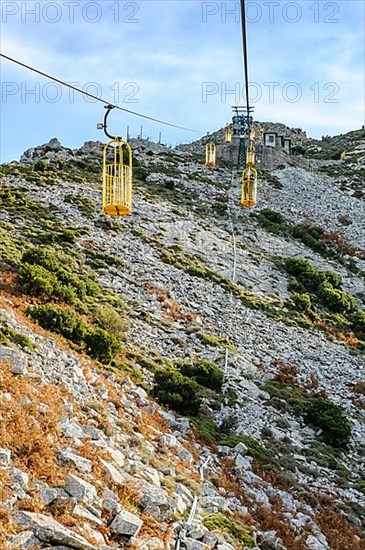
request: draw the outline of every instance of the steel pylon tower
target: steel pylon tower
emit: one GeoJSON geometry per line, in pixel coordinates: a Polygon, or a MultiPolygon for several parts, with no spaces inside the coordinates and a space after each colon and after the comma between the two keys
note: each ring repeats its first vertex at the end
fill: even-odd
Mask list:
{"type": "Polygon", "coordinates": [[[232,119],[233,129],[233,136],[238,137],[239,139],[239,148],[237,166],[237,170],[244,170],[246,166],[246,149],[249,136],[248,135],[248,128],[252,125],[253,119],[251,115],[253,111],[254,107],[249,107],[249,113],[246,107],[238,106],[234,106],[232,107],[234,114],[232,119]]]}

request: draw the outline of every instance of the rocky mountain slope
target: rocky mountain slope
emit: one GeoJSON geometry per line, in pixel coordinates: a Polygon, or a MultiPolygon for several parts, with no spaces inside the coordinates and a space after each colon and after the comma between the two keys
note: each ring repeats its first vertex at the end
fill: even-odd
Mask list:
{"type": "Polygon", "coordinates": [[[289,158],[275,171],[260,170],[259,207],[252,212],[242,210],[239,203],[240,187],[231,167],[221,160],[215,170],[206,168],[195,147],[174,150],[145,141],[132,141],[135,158],[133,215],[118,221],[101,216],[100,162],[102,143],[87,142],[79,151],[65,148],[55,139],[45,145],[26,151],[19,162],[1,166],[0,214],[1,268],[0,335],[0,547],[13,549],[48,548],[89,550],[99,548],[222,550],[250,548],[273,549],[365,549],[365,497],[364,493],[365,415],[365,279],[363,176],[365,138],[360,132],[342,160],[289,158]]]}

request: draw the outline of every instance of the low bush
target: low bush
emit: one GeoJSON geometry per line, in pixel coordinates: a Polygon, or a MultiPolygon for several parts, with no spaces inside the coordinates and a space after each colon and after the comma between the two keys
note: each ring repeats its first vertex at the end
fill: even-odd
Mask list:
{"type": "Polygon", "coordinates": [[[86,333],[83,339],[86,345],[86,350],[90,357],[97,359],[101,362],[106,364],[110,362],[115,354],[119,352],[120,346],[116,337],[100,327],[95,329],[89,329],[86,333]]]}
{"type": "Polygon", "coordinates": [[[178,364],[178,368],[183,375],[193,379],[202,386],[209,388],[213,390],[220,391],[223,380],[223,372],[217,364],[204,358],[200,358],[192,361],[188,361],[178,364]]]}
{"type": "Polygon", "coordinates": [[[9,341],[23,348],[25,348],[32,352],[34,349],[32,342],[29,337],[23,334],[19,333],[10,327],[5,325],[0,328],[0,345],[8,345],[9,341]]]}
{"type": "Polygon", "coordinates": [[[209,445],[223,445],[233,448],[239,443],[243,443],[247,448],[247,454],[256,460],[263,464],[275,464],[271,453],[263,447],[252,437],[244,435],[236,435],[228,432],[231,431],[223,426],[219,427],[217,425],[214,421],[208,418],[200,416],[201,417],[191,417],[190,419],[194,427],[197,438],[209,445]]]}
{"type": "Polygon", "coordinates": [[[69,304],[74,305],[79,300],[85,300],[87,296],[97,296],[101,293],[99,285],[88,276],[84,275],[82,279],[78,276],[76,271],[80,268],[76,262],[62,252],[56,253],[48,248],[34,247],[23,254],[21,266],[18,273],[18,280],[24,292],[30,295],[44,297],[57,297],[69,304]]]}
{"type": "Polygon", "coordinates": [[[128,328],[128,323],[126,319],[122,318],[120,314],[112,307],[103,304],[99,306],[94,314],[94,318],[96,322],[100,327],[108,332],[118,338],[124,338],[126,332],[128,328]]]}
{"type": "Polygon", "coordinates": [[[279,213],[268,209],[263,209],[258,214],[257,218],[261,226],[268,231],[276,235],[289,235],[289,228],[286,223],[283,216],[279,213]]]}
{"type": "Polygon", "coordinates": [[[316,397],[309,399],[304,408],[304,417],[307,422],[322,429],[322,435],[323,439],[326,443],[335,447],[345,447],[348,445],[351,435],[351,425],[340,407],[327,399],[319,397],[316,397]]]}
{"type": "Polygon", "coordinates": [[[296,257],[292,257],[285,260],[284,266],[287,273],[295,277],[297,286],[304,291],[312,291],[316,292],[321,284],[326,283],[330,283],[335,288],[340,288],[342,281],[341,276],[332,271],[319,270],[309,261],[303,258],[296,257]]]}
{"type": "Polygon", "coordinates": [[[201,389],[199,385],[196,381],[186,377],[180,372],[174,369],[164,369],[155,373],[155,383],[153,393],[162,403],[169,406],[176,411],[182,414],[191,415],[197,415],[201,404],[201,389]]]}
{"type": "Polygon", "coordinates": [[[328,282],[323,282],[320,286],[318,290],[318,295],[321,300],[326,307],[331,311],[338,313],[348,313],[353,311],[356,307],[356,303],[355,299],[346,292],[337,288],[334,288],[332,284],[328,282]]]}
{"type": "Polygon", "coordinates": [[[220,513],[213,513],[206,517],[203,521],[204,526],[211,531],[218,530],[221,532],[225,532],[230,535],[246,548],[255,548],[256,546],[255,540],[252,537],[249,532],[250,528],[242,523],[235,520],[227,517],[220,513]]]}
{"type": "Polygon", "coordinates": [[[265,388],[272,397],[271,401],[272,405],[281,410],[290,412],[295,415],[303,418],[306,423],[322,430],[322,439],[328,444],[338,448],[344,448],[348,445],[351,435],[351,425],[340,406],[325,398],[304,390],[292,384],[278,381],[279,380],[271,380],[265,383],[265,388]]]}
{"type": "Polygon", "coordinates": [[[291,294],[290,298],[296,310],[300,312],[309,312],[311,309],[311,299],[308,293],[297,293],[295,292],[291,294]]]}
{"type": "Polygon", "coordinates": [[[26,312],[45,329],[60,334],[71,341],[79,344],[83,342],[87,331],[87,326],[72,310],[61,308],[51,304],[28,307],[26,312]]]}
{"type": "Polygon", "coordinates": [[[85,346],[86,351],[90,357],[97,359],[101,362],[106,364],[110,362],[115,354],[119,352],[120,346],[116,337],[100,327],[96,328],[85,323],[73,310],[59,307],[52,304],[44,304],[46,305],[32,306],[27,308],[26,312],[44,328],[53,332],[60,334],[67,339],[77,344],[85,346]]]}

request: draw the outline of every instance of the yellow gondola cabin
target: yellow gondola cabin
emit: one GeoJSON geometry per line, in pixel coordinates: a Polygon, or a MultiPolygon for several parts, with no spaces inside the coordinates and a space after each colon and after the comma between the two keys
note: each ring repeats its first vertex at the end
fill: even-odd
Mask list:
{"type": "Polygon", "coordinates": [[[107,143],[103,151],[103,185],[102,208],[103,213],[113,216],[123,216],[131,213],[132,209],[132,151],[130,145],[125,141],[117,137],[107,143]]]}

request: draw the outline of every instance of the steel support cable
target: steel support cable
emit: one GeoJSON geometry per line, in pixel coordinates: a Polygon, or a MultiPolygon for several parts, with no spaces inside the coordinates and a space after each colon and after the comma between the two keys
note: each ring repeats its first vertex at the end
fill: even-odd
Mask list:
{"type": "Polygon", "coordinates": [[[244,75],[245,84],[246,100],[247,117],[248,131],[248,135],[250,135],[250,117],[249,94],[249,83],[248,60],[247,33],[246,22],[246,5],[245,0],[241,0],[241,14],[242,36],[243,55],[244,75]]]}
{"type": "MultiPolygon", "coordinates": [[[[228,209],[227,207],[232,239],[233,260],[232,263],[232,275],[231,279],[234,284],[236,280],[237,258],[237,247],[236,238],[233,221],[231,204],[232,202],[231,191],[233,188],[235,176],[235,172],[233,169],[231,179],[231,186],[229,192],[228,209]]],[[[227,346],[225,349],[225,361],[223,379],[222,388],[224,383],[224,380],[227,374],[229,357],[229,350],[227,346]]],[[[230,289],[230,295],[229,302],[232,303],[233,299],[233,293],[230,289]]]]}
{"type": "Polygon", "coordinates": [[[33,67],[8,56],[0,52],[1,57],[24,68],[60,84],[81,94],[105,104],[106,105],[110,105],[117,109],[135,116],[145,119],[167,126],[196,133],[203,133],[203,131],[197,130],[164,121],[157,118],[142,114],[135,111],[124,108],[110,102],[102,98],[80,89],[58,78],[48,74],[33,67]]]}

